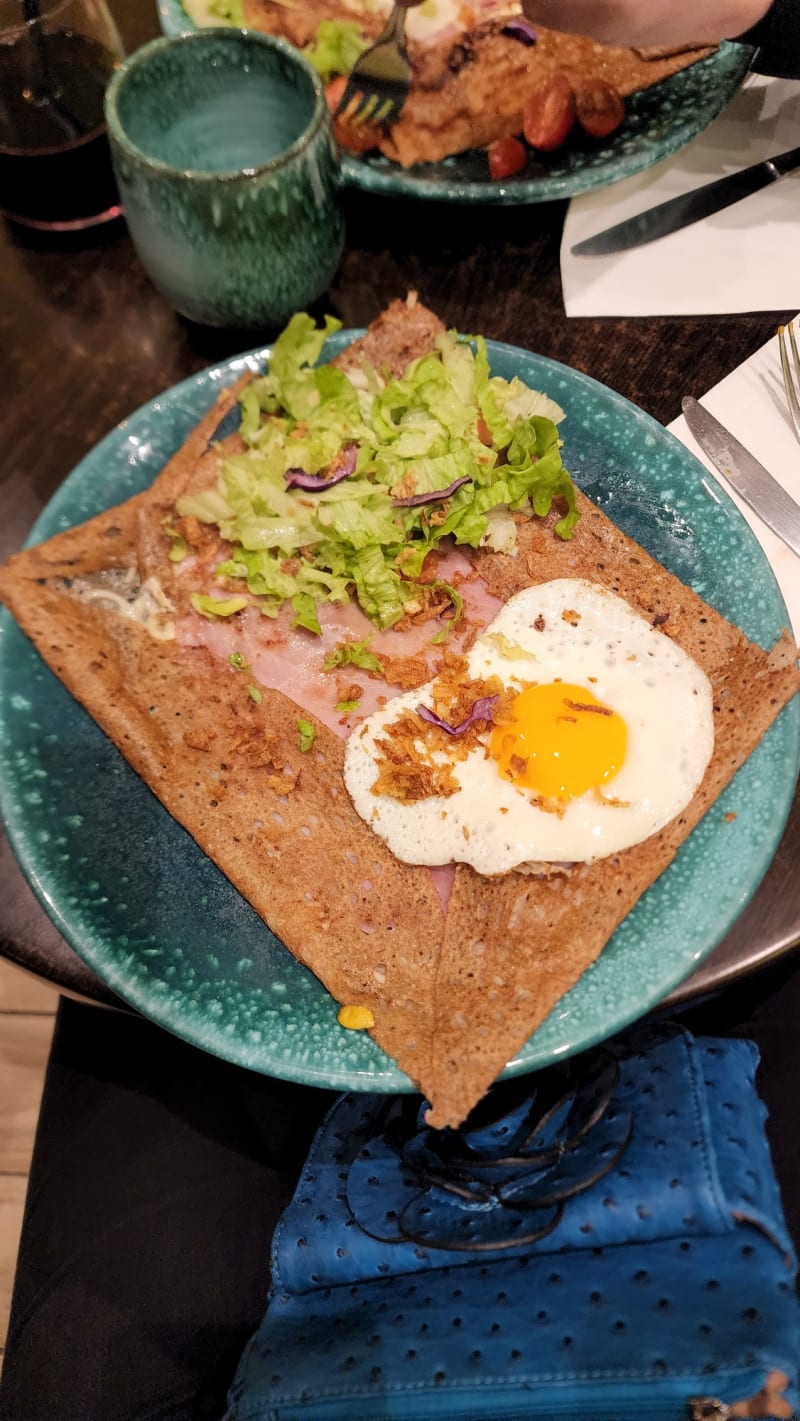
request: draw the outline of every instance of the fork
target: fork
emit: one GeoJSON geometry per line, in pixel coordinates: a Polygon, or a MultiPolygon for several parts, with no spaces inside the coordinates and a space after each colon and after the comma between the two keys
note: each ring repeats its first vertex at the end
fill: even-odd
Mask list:
{"type": "Polygon", "coordinates": [[[791,321],[787,327],[780,326],[778,330],[779,345],[784,384],[791,418],[796,436],[800,441],[800,355],[791,321]],[[787,330],[794,367],[794,374],[790,364],[786,340],[787,330]]]}
{"type": "Polygon", "coordinates": [[[341,99],[336,109],[336,115],[347,115],[349,121],[358,124],[368,123],[388,129],[398,118],[408,95],[412,80],[412,71],[406,46],[405,33],[407,10],[420,4],[423,0],[395,0],[387,25],[374,44],[360,56],[350,74],[341,99]]]}

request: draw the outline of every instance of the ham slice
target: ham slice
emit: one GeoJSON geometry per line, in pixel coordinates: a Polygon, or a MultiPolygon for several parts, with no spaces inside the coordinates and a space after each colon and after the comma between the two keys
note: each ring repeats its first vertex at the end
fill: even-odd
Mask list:
{"type": "MultiPolygon", "coordinates": [[[[443,645],[434,643],[431,636],[442,630],[442,622],[428,620],[401,630],[378,630],[354,601],[345,606],[322,602],[318,607],[322,636],[292,626],[293,612],[287,605],[275,620],[251,610],[243,618],[210,620],[192,612],[177,621],[177,634],[180,645],[206,648],[217,661],[226,662],[237,652],[251,668],[253,681],[284,693],[304,711],[313,715],[344,740],[356,725],[403,688],[398,681],[351,664],[335,671],[325,670],[325,659],[343,643],[369,642],[369,649],[376,657],[421,659],[428,669],[421,681],[435,676],[443,645]],[[343,681],[360,686],[361,694],[358,708],[348,713],[335,709],[341,698],[338,687],[343,681]]],[[[462,553],[453,547],[439,558],[437,573],[441,579],[456,584],[464,602],[463,617],[448,639],[447,646],[457,651],[494,617],[503,604],[489,590],[462,553]]]]}
{"type": "MultiPolygon", "coordinates": [[[[291,626],[293,614],[288,605],[274,621],[253,610],[238,619],[208,619],[193,611],[178,620],[176,630],[179,645],[206,648],[217,662],[230,664],[230,656],[238,654],[250,668],[248,675],[255,683],[280,691],[294,701],[302,711],[313,715],[343,740],[355,726],[403,688],[395,681],[352,665],[333,672],[325,669],[325,658],[343,643],[369,641],[369,650],[379,658],[418,658],[425,662],[429,678],[435,675],[442,648],[430,639],[441,627],[438,622],[423,622],[404,629],[379,631],[354,601],[345,606],[322,602],[318,607],[322,636],[291,626]],[[361,689],[359,706],[346,714],[335,708],[341,697],[337,688],[344,681],[361,689]]],[[[488,588],[462,553],[453,547],[438,556],[437,576],[457,585],[464,602],[462,620],[447,643],[457,650],[492,620],[503,604],[488,588]]],[[[455,868],[446,866],[430,870],[442,907],[446,912],[455,868]]]]}

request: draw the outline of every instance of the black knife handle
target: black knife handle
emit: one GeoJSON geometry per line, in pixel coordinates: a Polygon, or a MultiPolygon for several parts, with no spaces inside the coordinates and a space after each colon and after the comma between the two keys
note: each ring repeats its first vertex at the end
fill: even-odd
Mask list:
{"type": "Polygon", "coordinates": [[[800,146],[772,158],[768,161],[769,165],[776,170],[776,176],[782,176],[790,172],[795,168],[800,166],[800,146]]]}

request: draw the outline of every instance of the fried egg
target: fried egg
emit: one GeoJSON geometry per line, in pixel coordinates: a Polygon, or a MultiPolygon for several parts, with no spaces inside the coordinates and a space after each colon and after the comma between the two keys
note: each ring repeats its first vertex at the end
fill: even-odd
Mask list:
{"type": "Polygon", "coordinates": [[[618,596],[587,580],[561,579],[528,588],[512,597],[471,646],[463,673],[468,688],[477,685],[471,725],[437,723],[434,711],[436,680],[394,698],[354,729],[345,748],[344,778],[356,810],[401,861],[432,866],[463,861],[487,877],[525,867],[593,861],[638,844],[670,822],[693,798],[712,754],[714,738],[711,685],[705,673],[684,650],[618,596]],[[485,699],[486,682],[499,693],[485,699]],[[401,773],[393,762],[405,758],[401,773]]]}

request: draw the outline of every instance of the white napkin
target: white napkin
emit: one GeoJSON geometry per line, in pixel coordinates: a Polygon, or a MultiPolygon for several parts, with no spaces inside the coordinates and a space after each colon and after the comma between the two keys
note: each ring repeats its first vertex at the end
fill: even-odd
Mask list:
{"type": "MultiPolygon", "coordinates": [[[[759,349],[754,355],[702,396],[688,386],[686,392],[695,395],[768,470],[796,501],[800,502],[800,446],[793,432],[782,378],[777,335],[759,349]]],[[[795,637],[800,639],[800,559],[730,487],[698,445],[681,415],[668,427],[707,468],[715,481],[729,494],[753,530],[776,576],[789,612],[795,637]]]]}
{"type": "Polygon", "coordinates": [[[800,305],[800,170],[684,230],[626,252],[602,257],[574,257],[569,249],[576,243],[665,200],[800,144],[800,81],[777,80],[751,75],[719,118],[686,148],[636,176],[572,200],[568,210],[561,245],[561,277],[567,316],[617,316],[709,314],[796,309],[800,305]]]}

